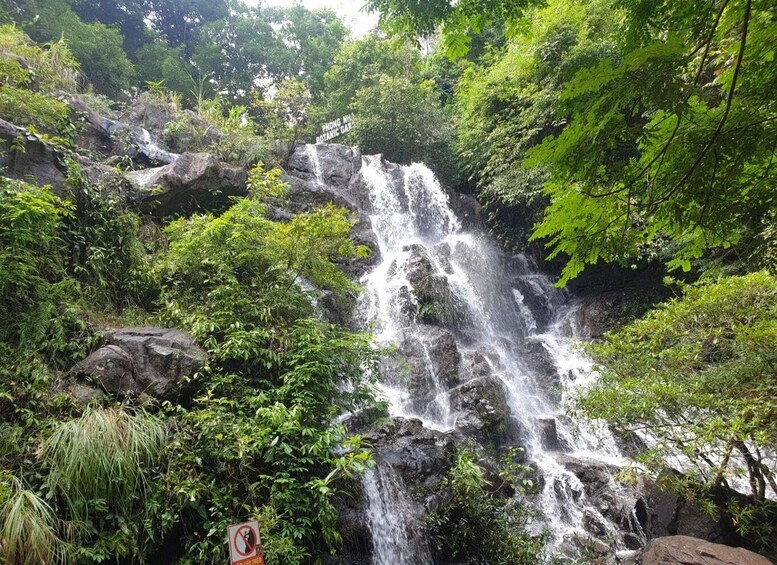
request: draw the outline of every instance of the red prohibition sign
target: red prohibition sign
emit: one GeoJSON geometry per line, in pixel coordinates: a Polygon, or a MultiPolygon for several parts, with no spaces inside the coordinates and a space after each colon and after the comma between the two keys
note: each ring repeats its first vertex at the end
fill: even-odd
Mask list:
{"type": "Polygon", "coordinates": [[[233,542],[233,545],[236,551],[243,557],[250,556],[254,553],[257,545],[257,534],[250,526],[244,525],[236,531],[233,542]],[[245,547],[245,551],[241,550],[238,541],[239,539],[245,547]]]}

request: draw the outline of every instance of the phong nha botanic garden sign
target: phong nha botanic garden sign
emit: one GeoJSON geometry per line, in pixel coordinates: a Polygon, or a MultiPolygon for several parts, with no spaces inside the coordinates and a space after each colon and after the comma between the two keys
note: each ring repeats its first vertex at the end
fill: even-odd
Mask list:
{"type": "Polygon", "coordinates": [[[321,128],[322,134],[316,137],[316,144],[325,143],[350,131],[352,127],[353,121],[352,114],[348,114],[326,123],[321,128]]]}

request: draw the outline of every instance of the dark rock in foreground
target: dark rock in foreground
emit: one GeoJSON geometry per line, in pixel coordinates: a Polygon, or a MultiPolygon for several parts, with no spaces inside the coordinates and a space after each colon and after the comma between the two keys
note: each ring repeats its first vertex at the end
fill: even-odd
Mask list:
{"type": "Polygon", "coordinates": [[[657,539],[651,542],[644,553],[642,559],[642,565],[771,565],[772,561],[760,555],[742,548],[735,548],[710,542],[687,536],[671,536],[657,539]]]}

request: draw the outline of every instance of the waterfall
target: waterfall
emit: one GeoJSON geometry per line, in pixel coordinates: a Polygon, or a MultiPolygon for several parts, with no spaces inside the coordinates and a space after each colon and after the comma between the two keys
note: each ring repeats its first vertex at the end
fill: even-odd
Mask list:
{"type": "MultiPolygon", "coordinates": [[[[379,344],[399,344],[400,351],[416,359],[409,371],[385,362],[379,380],[392,416],[417,417],[429,428],[445,431],[461,427],[461,413],[454,400],[464,386],[487,375],[501,383],[517,435],[510,440],[524,448],[528,459],[536,464],[545,484],[537,502],[545,517],[536,527],[550,529],[552,548],[577,535],[587,536],[582,526],[584,513],[607,525],[607,521],[587,499],[583,483],[559,461],[558,453],[622,464],[618,448],[606,428],[576,426],[563,416],[564,389],[585,386],[593,379],[590,363],[569,345],[568,338],[574,331],[575,305],[523,256],[508,256],[483,234],[465,228],[450,206],[449,198],[431,171],[422,164],[400,167],[384,163],[380,157],[364,157],[360,174],[369,193],[369,214],[380,252],[380,262],[360,280],[365,291],[359,305],[363,323],[372,327],[379,344]],[[447,344],[451,335],[462,364],[478,368],[478,372],[452,374],[431,354],[447,344]]],[[[392,562],[425,563],[420,558],[397,559],[407,538],[394,512],[404,504],[394,500],[399,485],[378,468],[365,477],[377,564],[386,562],[382,551],[393,552],[392,562]]],[[[617,527],[608,528],[607,534],[617,538],[617,527]]]]}
{"type": "Polygon", "coordinates": [[[317,146],[313,144],[305,144],[305,152],[312,165],[314,174],[315,181],[319,184],[324,184],[324,179],[318,154],[317,146]]]}
{"type": "Polygon", "coordinates": [[[404,486],[400,477],[389,465],[379,464],[373,469],[367,470],[363,477],[363,484],[368,503],[368,514],[370,527],[373,535],[373,565],[393,565],[398,564],[431,565],[432,561],[428,543],[420,533],[414,508],[404,495],[404,486]]]}

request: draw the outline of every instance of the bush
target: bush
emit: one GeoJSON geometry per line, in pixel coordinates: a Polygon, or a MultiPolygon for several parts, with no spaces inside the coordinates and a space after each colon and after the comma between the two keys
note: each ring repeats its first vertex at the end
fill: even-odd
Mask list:
{"type": "Polygon", "coordinates": [[[70,106],[66,103],[43,94],[24,89],[14,88],[6,86],[0,86],[0,118],[13,123],[18,126],[23,127],[31,126],[44,132],[53,134],[62,133],[68,125],[71,113],[70,106]]]}
{"type": "Polygon", "coordinates": [[[180,435],[175,439],[169,487],[191,518],[183,563],[211,563],[226,559],[223,533],[230,522],[249,516],[261,518],[268,564],[297,565],[331,549],[339,538],[334,526],[336,512],[330,501],[337,475],[359,471],[370,454],[355,440],[349,440],[343,427],[331,424],[338,413],[370,403],[373,394],[365,379],[365,370],[375,366],[377,353],[367,336],[312,319],[311,296],[298,285],[302,276],[321,287],[342,293],[354,287],[332,261],[361,252],[349,239],[351,223],[344,210],[330,208],[299,215],[285,224],[268,221],[262,198],[280,196],[286,187],[279,179],[280,171],[253,170],[250,182],[252,197],[240,199],[221,216],[203,215],[176,221],[169,225],[170,249],[158,266],[163,287],[161,319],[188,330],[210,354],[210,366],[204,373],[205,391],[190,411],[182,411],[179,417],[180,435]]]}
{"type": "Polygon", "coordinates": [[[483,468],[477,463],[475,455],[469,452],[462,452],[445,480],[445,486],[450,489],[452,499],[450,503],[430,518],[431,536],[440,562],[452,562],[476,565],[532,565],[539,562],[544,543],[544,536],[534,537],[528,533],[527,528],[531,512],[516,499],[509,499],[487,489],[494,488],[485,477],[483,468]]]}

